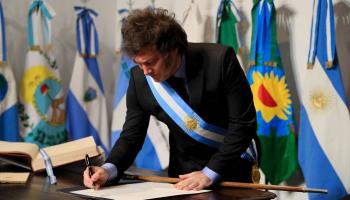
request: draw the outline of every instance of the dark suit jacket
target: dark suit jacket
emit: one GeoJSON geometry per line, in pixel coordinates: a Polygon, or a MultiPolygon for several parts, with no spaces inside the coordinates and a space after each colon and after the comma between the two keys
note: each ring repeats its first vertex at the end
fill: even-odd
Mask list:
{"type": "Polygon", "coordinates": [[[196,141],[182,131],[159,105],[153,95],[142,71],[137,67],[132,68],[127,97],[127,111],[126,120],[120,137],[114,146],[106,162],[115,163],[119,174],[127,169],[133,162],[137,154],[142,147],[145,138],[150,116],[153,115],[168,126],[170,133],[169,139],[170,151],[169,176],[176,176],[194,171],[202,170],[206,166],[218,173],[226,180],[245,181],[250,181],[251,164],[242,160],[240,156],[247,148],[252,138],[257,138],[256,131],[256,115],[251,90],[232,48],[215,44],[190,44],[186,54],[186,72],[189,95],[189,105],[207,122],[224,128],[228,130],[223,143],[219,149],[212,148],[196,141]]]}

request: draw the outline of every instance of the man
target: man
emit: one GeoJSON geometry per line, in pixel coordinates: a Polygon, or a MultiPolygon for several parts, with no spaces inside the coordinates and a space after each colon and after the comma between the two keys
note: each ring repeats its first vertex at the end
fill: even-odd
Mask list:
{"type": "Polygon", "coordinates": [[[131,70],[129,86],[127,93],[127,115],[121,136],[114,146],[105,164],[101,167],[93,166],[92,170],[94,174],[90,178],[87,168],[84,172],[84,185],[90,188],[103,186],[107,181],[118,180],[126,169],[132,164],[138,152],[142,147],[146,134],[150,116],[153,115],[166,124],[170,131],[169,141],[170,145],[170,160],[168,172],[170,177],[179,177],[181,181],[175,184],[176,188],[184,190],[198,190],[209,187],[220,180],[251,182],[251,172],[254,159],[250,153],[247,157],[246,151],[253,138],[257,141],[256,128],[255,110],[249,85],[241,68],[232,48],[215,44],[196,44],[188,43],[186,34],[179,24],[174,20],[174,15],[168,14],[168,10],[160,9],[134,10],[125,20],[122,29],[123,40],[122,50],[139,65],[131,70]]]}

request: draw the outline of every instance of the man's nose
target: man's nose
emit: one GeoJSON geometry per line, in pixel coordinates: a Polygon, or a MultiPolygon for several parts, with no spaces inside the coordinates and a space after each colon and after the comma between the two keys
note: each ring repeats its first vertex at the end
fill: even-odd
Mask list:
{"type": "Polygon", "coordinates": [[[152,69],[148,68],[145,66],[141,66],[142,69],[144,73],[144,75],[150,75],[152,73],[152,69]]]}

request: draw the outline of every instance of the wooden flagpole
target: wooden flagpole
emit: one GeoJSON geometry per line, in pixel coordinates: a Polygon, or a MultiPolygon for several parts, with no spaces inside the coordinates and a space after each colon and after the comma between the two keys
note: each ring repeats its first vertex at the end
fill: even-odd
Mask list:
{"type": "MultiPolygon", "coordinates": [[[[258,189],[274,190],[287,191],[298,192],[319,193],[328,193],[328,190],[324,189],[313,188],[309,188],[294,186],[282,186],[278,185],[258,184],[251,183],[233,182],[221,182],[220,185],[222,187],[241,188],[258,189]]],[[[132,175],[125,175],[125,179],[139,180],[153,182],[172,183],[176,183],[180,181],[180,179],[179,178],[175,178],[158,176],[152,176],[132,175]]]]}

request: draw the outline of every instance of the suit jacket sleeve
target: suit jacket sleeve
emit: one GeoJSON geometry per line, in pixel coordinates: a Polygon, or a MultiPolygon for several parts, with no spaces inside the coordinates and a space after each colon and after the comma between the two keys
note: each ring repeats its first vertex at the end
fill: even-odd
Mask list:
{"type": "Polygon", "coordinates": [[[132,164],[138,153],[142,147],[146,135],[149,122],[150,114],[144,111],[141,107],[139,103],[139,98],[137,94],[135,83],[135,70],[131,70],[131,74],[128,88],[127,93],[126,101],[127,105],[127,112],[125,122],[120,137],[114,145],[106,162],[113,163],[117,167],[118,173],[119,178],[127,168],[132,164]]]}
{"type": "Polygon", "coordinates": [[[241,68],[232,48],[229,48],[222,56],[222,63],[219,63],[218,67],[222,70],[220,79],[222,80],[228,109],[228,131],[225,136],[224,141],[216,153],[212,156],[207,165],[209,168],[223,176],[229,173],[236,167],[238,159],[240,159],[241,154],[247,149],[253,137],[256,137],[256,114],[251,91],[249,84],[242,69],[241,68]]]}

